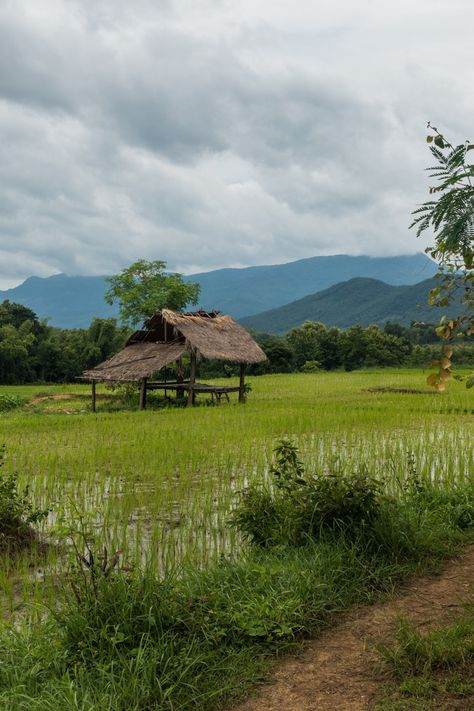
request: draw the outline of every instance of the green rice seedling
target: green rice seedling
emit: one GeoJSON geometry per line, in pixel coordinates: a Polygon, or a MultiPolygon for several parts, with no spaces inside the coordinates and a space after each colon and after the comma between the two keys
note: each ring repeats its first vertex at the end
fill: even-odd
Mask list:
{"type": "Polygon", "coordinates": [[[71,400],[46,401],[1,415],[1,438],[8,446],[7,472],[17,471],[19,487],[28,485],[32,502],[37,508],[52,508],[49,518],[39,523],[39,530],[49,531],[59,519],[72,518],[71,501],[101,536],[105,530],[111,547],[123,550],[126,557],[152,561],[162,576],[183,562],[207,565],[225,556],[237,557],[245,546],[239,533],[225,525],[230,512],[235,508],[239,491],[252,483],[267,484],[274,445],[281,437],[290,437],[298,447],[305,469],[325,473],[343,467],[354,472],[365,466],[376,473],[384,494],[397,497],[400,492],[399,481],[407,477],[406,451],[414,452],[420,480],[448,487],[469,478],[474,469],[474,428],[472,396],[460,383],[453,383],[445,395],[399,393],[376,388],[419,390],[423,377],[421,371],[382,370],[364,372],[275,375],[250,378],[253,390],[244,408],[234,403],[211,408],[108,411],[100,409],[111,395],[99,385],[98,414],[83,410],[90,392],[85,384],[1,389],[29,401],[40,394],[73,395],[71,400]],[[78,405],[75,414],[69,403],[78,405]]]}

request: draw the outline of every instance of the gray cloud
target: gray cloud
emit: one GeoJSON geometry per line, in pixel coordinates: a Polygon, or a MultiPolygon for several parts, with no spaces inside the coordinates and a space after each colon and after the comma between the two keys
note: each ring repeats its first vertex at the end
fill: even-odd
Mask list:
{"type": "Polygon", "coordinates": [[[110,273],[137,258],[163,258],[173,267],[187,272],[224,266],[277,262],[318,254],[341,253],[396,254],[416,251],[424,247],[407,229],[412,207],[426,195],[424,170],[429,158],[423,139],[426,119],[437,121],[458,140],[467,138],[474,100],[466,88],[470,85],[472,4],[468,0],[402,1],[393,6],[368,0],[359,3],[275,0],[271,14],[263,0],[225,2],[172,0],[158,3],[147,0],[43,0],[39,3],[4,0],[0,8],[0,125],[3,140],[0,167],[0,287],[10,285],[31,274],[70,273],[110,273]]]}

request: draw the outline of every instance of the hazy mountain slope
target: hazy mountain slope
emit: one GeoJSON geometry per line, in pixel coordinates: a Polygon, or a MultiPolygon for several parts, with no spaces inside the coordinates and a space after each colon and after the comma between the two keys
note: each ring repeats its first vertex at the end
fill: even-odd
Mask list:
{"type": "Polygon", "coordinates": [[[355,278],[333,286],[323,291],[290,303],[282,307],[241,319],[240,323],[247,327],[266,332],[283,333],[307,320],[319,321],[327,325],[345,328],[357,323],[363,325],[375,324],[383,325],[387,320],[408,325],[414,320],[437,322],[444,311],[427,305],[428,292],[437,282],[433,279],[428,279],[414,285],[406,286],[392,286],[378,280],[363,278],[355,278]]]}
{"type": "Polygon", "coordinates": [[[313,294],[340,282],[357,277],[367,277],[377,279],[393,285],[415,284],[434,275],[437,270],[435,263],[422,253],[417,255],[382,258],[375,258],[363,256],[356,257],[345,255],[315,257],[280,265],[262,266],[239,269],[224,269],[206,273],[192,275],[188,278],[200,282],[202,287],[201,303],[204,308],[218,308],[237,317],[247,316],[283,305],[307,295],[313,294]]]}
{"type": "Polygon", "coordinates": [[[107,305],[104,300],[105,284],[104,277],[89,277],[79,276],[75,277],[59,274],[47,278],[31,277],[17,287],[4,291],[0,291],[0,302],[5,299],[28,306],[41,318],[49,318],[52,325],[68,328],[74,328],[87,327],[94,317],[116,317],[119,309],[107,305]]]}
{"type": "MultiPolygon", "coordinates": [[[[257,313],[286,304],[309,294],[313,294],[342,281],[356,277],[367,277],[376,278],[389,284],[413,284],[433,275],[437,266],[423,254],[418,255],[385,258],[355,257],[344,255],[311,258],[285,264],[237,269],[223,269],[206,273],[190,275],[185,278],[201,283],[202,289],[200,305],[206,308],[217,308],[238,318],[257,313]]],[[[0,302],[4,299],[23,304],[31,308],[42,318],[49,318],[52,324],[64,327],[86,327],[94,317],[117,316],[117,309],[106,304],[103,297],[106,287],[103,277],[71,277],[64,275],[57,275],[47,278],[31,277],[18,287],[0,292],[0,302]]]]}

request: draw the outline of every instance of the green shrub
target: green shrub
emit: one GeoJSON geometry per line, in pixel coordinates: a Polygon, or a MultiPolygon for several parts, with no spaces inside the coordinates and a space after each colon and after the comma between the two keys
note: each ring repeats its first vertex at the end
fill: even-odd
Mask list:
{"type": "Polygon", "coordinates": [[[230,521],[250,543],[260,547],[285,546],[298,546],[330,537],[344,538],[369,554],[380,554],[391,560],[416,559],[423,549],[432,550],[434,529],[449,529],[451,542],[456,535],[474,528],[474,486],[469,483],[450,488],[422,480],[418,476],[413,457],[409,458],[407,475],[399,498],[389,497],[383,493],[382,483],[363,466],[354,471],[348,470],[339,464],[331,465],[327,471],[308,473],[298,457],[298,449],[286,438],[278,444],[275,450],[275,461],[270,470],[270,480],[265,484],[253,485],[246,489],[231,516],[230,521]]]}
{"type": "Polygon", "coordinates": [[[379,482],[363,467],[353,472],[348,472],[342,468],[326,473],[307,474],[298,456],[298,450],[289,440],[283,439],[275,449],[275,462],[270,470],[271,480],[267,486],[252,486],[243,492],[241,501],[231,516],[231,522],[250,542],[261,546],[282,545],[299,545],[319,539],[329,531],[347,534],[357,537],[374,528],[374,523],[380,515],[383,499],[379,482]]]}
{"type": "Polygon", "coordinates": [[[18,490],[17,477],[16,473],[7,473],[3,472],[4,460],[4,447],[0,447],[0,549],[22,547],[34,541],[35,535],[31,525],[39,522],[48,515],[48,511],[36,509],[30,501],[28,487],[21,492],[18,490]]]}
{"type": "Polygon", "coordinates": [[[301,368],[301,371],[305,373],[315,373],[320,371],[321,369],[321,364],[319,361],[315,360],[307,360],[309,361],[305,361],[305,362],[301,368]]]}
{"type": "Polygon", "coordinates": [[[0,412],[9,412],[22,406],[25,402],[19,397],[14,395],[10,395],[6,393],[2,393],[4,394],[0,394],[0,412]]]}

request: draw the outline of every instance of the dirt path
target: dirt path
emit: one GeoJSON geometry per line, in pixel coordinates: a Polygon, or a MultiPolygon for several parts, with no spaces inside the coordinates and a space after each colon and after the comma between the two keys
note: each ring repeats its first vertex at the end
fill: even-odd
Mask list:
{"type": "Polygon", "coordinates": [[[446,621],[459,610],[474,585],[474,546],[470,546],[460,557],[448,563],[440,576],[419,578],[411,582],[402,594],[391,600],[353,611],[340,624],[327,630],[316,639],[307,643],[301,655],[282,661],[276,668],[273,681],[259,689],[253,697],[237,707],[232,711],[368,711],[381,682],[375,676],[367,649],[370,640],[378,640],[389,634],[396,619],[402,614],[421,627],[429,627],[446,621]]]}

